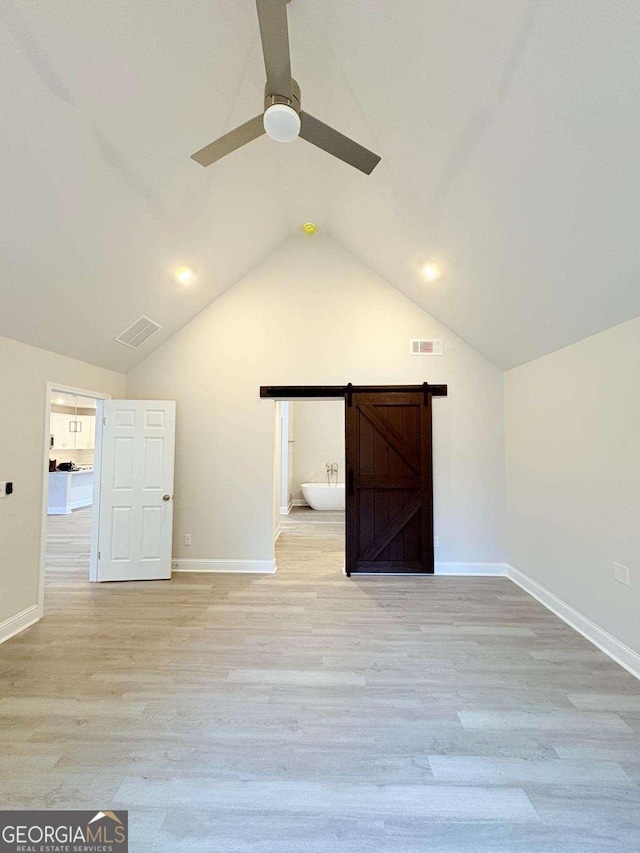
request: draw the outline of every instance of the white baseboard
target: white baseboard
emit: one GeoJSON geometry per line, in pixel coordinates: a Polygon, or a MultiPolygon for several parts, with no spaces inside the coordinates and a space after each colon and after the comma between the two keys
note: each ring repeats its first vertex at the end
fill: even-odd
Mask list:
{"type": "Polygon", "coordinates": [[[173,572],[225,573],[275,573],[276,569],[275,560],[238,560],[232,559],[228,560],[216,559],[174,559],[172,563],[173,572]]]}
{"type": "Polygon", "coordinates": [[[435,562],[435,575],[442,575],[484,576],[490,577],[507,575],[507,564],[503,563],[479,562],[435,562]]]}
{"type": "Polygon", "coordinates": [[[289,515],[293,506],[293,501],[286,506],[281,506],[279,512],[280,515],[289,515]]]}
{"type": "Polygon", "coordinates": [[[507,575],[512,581],[523,589],[612,659],[640,680],[640,655],[624,644],[541,585],[522,572],[507,563],[507,575]]]}
{"type": "Polygon", "coordinates": [[[301,507],[309,506],[309,505],[305,499],[301,498],[296,498],[291,501],[291,505],[292,507],[296,506],[301,507]]]}
{"type": "Polygon", "coordinates": [[[36,604],[11,617],[0,623],[0,643],[2,643],[39,621],[43,614],[40,605],[36,604]]]}
{"type": "Polygon", "coordinates": [[[274,543],[277,542],[277,541],[280,536],[282,532],[282,531],[279,525],[278,527],[274,533],[274,543]]]}

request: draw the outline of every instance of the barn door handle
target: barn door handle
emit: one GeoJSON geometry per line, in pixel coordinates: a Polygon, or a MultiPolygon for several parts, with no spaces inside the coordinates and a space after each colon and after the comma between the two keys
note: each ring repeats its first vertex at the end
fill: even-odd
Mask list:
{"type": "Polygon", "coordinates": [[[353,469],[349,469],[348,476],[348,494],[353,495],[355,491],[355,477],[353,469]]]}

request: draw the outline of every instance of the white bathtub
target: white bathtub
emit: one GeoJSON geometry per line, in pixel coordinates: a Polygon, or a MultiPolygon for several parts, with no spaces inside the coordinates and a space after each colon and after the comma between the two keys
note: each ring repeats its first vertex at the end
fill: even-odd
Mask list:
{"type": "Polygon", "coordinates": [[[345,483],[330,486],[326,483],[303,483],[301,487],[304,498],[313,510],[345,510],[345,483]]]}

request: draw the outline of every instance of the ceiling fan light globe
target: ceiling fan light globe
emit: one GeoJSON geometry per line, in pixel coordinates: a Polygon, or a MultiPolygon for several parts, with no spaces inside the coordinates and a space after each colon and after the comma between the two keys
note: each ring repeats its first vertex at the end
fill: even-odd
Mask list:
{"type": "Polygon", "coordinates": [[[265,109],[263,120],[265,131],[269,137],[279,142],[289,142],[298,137],[301,125],[298,113],[291,107],[285,104],[274,104],[265,109]]]}

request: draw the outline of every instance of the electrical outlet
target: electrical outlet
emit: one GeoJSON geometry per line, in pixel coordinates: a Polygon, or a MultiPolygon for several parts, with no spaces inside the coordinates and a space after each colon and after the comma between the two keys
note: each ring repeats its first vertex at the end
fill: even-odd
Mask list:
{"type": "Polygon", "coordinates": [[[629,568],[623,565],[614,562],[613,566],[613,570],[614,580],[622,584],[629,586],[630,584],[630,572],[629,568]]]}
{"type": "Polygon", "coordinates": [[[191,546],[192,544],[192,535],[189,533],[185,533],[184,536],[184,545],[187,546],[191,546]]]}
{"type": "Polygon", "coordinates": [[[438,548],[440,547],[440,543],[439,538],[440,537],[436,536],[434,538],[434,548],[438,548]]]}

